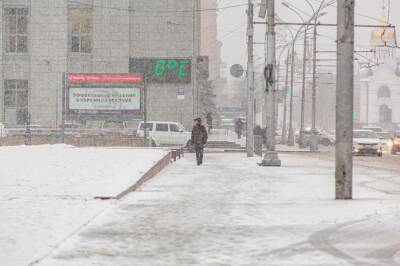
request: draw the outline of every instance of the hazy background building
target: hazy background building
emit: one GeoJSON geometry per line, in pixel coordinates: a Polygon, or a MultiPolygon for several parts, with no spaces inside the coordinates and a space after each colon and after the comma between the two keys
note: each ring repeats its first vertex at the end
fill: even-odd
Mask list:
{"type": "MultiPolygon", "coordinates": [[[[1,0],[0,5],[1,25],[0,40],[1,57],[0,70],[0,118],[8,126],[22,125],[26,123],[27,115],[31,115],[31,123],[48,127],[57,127],[62,123],[63,101],[63,73],[128,73],[130,69],[130,60],[142,58],[153,59],[172,59],[189,60],[189,64],[198,53],[198,47],[193,43],[197,40],[194,17],[195,1],[181,0],[171,1],[149,0],[115,0],[111,1],[99,0],[1,0]]],[[[189,81],[148,82],[148,107],[149,119],[178,121],[190,126],[195,111],[193,107],[196,100],[193,88],[194,80],[192,76],[189,81]],[[177,91],[184,91],[184,99],[177,100],[177,91]]],[[[210,77],[218,78],[218,70],[219,59],[215,31],[208,31],[209,49],[205,49],[203,54],[211,57],[210,77]]],[[[212,17],[208,25],[212,25],[212,17]]]]}

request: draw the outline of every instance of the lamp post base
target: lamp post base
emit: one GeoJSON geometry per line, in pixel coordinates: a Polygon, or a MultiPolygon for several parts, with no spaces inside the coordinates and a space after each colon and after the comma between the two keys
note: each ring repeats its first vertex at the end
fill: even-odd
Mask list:
{"type": "Polygon", "coordinates": [[[280,160],[277,152],[275,151],[267,151],[264,155],[264,157],[261,163],[259,163],[259,166],[279,167],[281,166],[281,160],[280,160]]]}

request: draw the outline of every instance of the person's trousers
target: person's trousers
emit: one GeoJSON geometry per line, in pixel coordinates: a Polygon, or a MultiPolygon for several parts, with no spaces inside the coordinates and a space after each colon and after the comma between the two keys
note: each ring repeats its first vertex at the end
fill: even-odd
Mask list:
{"type": "Polygon", "coordinates": [[[201,163],[203,162],[203,158],[204,146],[203,144],[195,144],[195,148],[196,156],[197,163],[201,163]]]}

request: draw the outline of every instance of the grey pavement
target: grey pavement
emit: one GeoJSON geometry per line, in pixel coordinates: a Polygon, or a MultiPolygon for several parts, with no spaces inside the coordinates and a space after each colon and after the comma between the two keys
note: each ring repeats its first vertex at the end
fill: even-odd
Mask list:
{"type": "Polygon", "coordinates": [[[136,192],[129,195],[64,243],[38,265],[119,265],[283,265],[400,265],[400,229],[398,221],[400,216],[400,182],[396,181],[397,173],[364,167],[355,169],[355,201],[334,201],[334,169],[332,160],[294,154],[281,155],[283,168],[266,168],[255,165],[261,158],[247,158],[242,154],[207,154],[204,166],[196,167],[193,155],[188,154],[185,158],[170,166],[136,192]]]}

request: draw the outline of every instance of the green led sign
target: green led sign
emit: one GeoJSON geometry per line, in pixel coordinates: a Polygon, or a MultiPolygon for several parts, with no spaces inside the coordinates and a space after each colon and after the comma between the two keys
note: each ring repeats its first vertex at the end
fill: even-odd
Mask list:
{"type": "Polygon", "coordinates": [[[155,82],[178,83],[191,83],[191,59],[159,58],[130,58],[130,73],[145,73],[146,79],[149,82],[155,82]]]}

